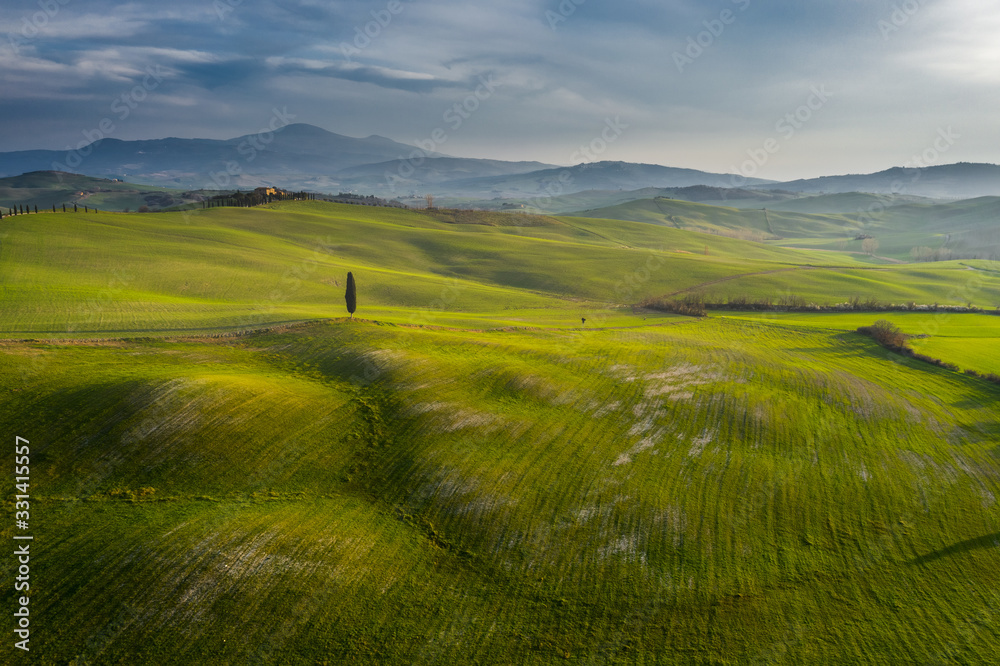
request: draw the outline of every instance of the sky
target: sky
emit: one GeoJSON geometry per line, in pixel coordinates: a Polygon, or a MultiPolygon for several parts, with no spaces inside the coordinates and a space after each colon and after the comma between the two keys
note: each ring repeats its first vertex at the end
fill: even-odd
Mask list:
{"type": "Polygon", "coordinates": [[[4,0],[0,33],[0,151],[73,148],[97,138],[233,138],[288,122],[308,123],[347,136],[379,135],[454,156],[537,161],[561,165],[602,160],[640,162],[781,180],[955,162],[1000,162],[1000,6],[993,0],[719,0],[713,1],[611,0],[281,0],[184,0],[121,3],[102,0],[4,0]]]}

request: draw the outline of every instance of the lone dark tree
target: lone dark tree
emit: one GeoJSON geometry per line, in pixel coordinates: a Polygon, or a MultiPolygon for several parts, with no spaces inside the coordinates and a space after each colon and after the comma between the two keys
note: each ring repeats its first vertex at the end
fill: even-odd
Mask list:
{"type": "Polygon", "coordinates": [[[347,309],[353,320],[353,315],[356,310],[357,301],[356,298],[356,287],[354,278],[352,273],[348,271],[345,297],[347,309]]]}

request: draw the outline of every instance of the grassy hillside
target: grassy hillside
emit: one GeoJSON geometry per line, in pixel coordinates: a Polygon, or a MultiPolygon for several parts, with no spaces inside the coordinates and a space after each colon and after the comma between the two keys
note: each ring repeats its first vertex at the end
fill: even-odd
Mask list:
{"type": "Polygon", "coordinates": [[[38,631],[32,647],[52,661],[84,660],[88,663],[559,663],[744,663],[989,661],[1000,647],[1000,596],[994,589],[1000,522],[998,509],[996,387],[932,368],[888,361],[880,349],[859,336],[736,321],[690,320],[683,324],[629,331],[471,333],[398,328],[343,322],[233,339],[87,344],[6,343],[0,355],[4,376],[24,378],[5,392],[0,424],[33,441],[36,494],[37,618],[59,617],[60,631],[38,631]]]}
{"type": "Polygon", "coordinates": [[[139,185],[112,180],[56,171],[39,171],[0,179],[0,207],[6,215],[8,207],[20,206],[51,210],[52,206],[60,207],[64,204],[70,206],[75,203],[82,206],[108,211],[138,210],[142,206],[157,209],[203,201],[206,197],[198,193],[147,185],[139,185]]]}
{"type": "Polygon", "coordinates": [[[853,229],[861,225],[842,214],[810,214],[781,211],[765,211],[759,208],[752,210],[658,197],[654,199],[637,200],[616,206],[577,213],[579,216],[629,220],[658,224],[712,233],[753,232],[760,240],[809,235],[825,236],[830,235],[843,236],[848,228],[853,229]]]}
{"type": "Polygon", "coordinates": [[[611,318],[646,297],[680,292],[777,297],[790,292],[823,304],[870,296],[886,301],[993,305],[1000,273],[971,270],[960,264],[936,264],[931,267],[887,266],[875,270],[850,255],[792,250],[645,224],[563,217],[539,226],[494,226],[445,222],[421,212],[299,201],[249,209],[215,209],[148,215],[50,213],[4,219],[0,244],[0,272],[4,310],[0,332],[9,337],[56,337],[138,333],[154,335],[239,329],[342,315],[343,281],[349,270],[359,279],[359,316],[402,322],[448,323],[447,316],[465,326],[557,325],[595,312],[611,318]]]}
{"type": "Polygon", "coordinates": [[[608,207],[575,213],[579,216],[629,220],[714,233],[796,247],[867,254],[863,237],[870,237],[879,243],[873,254],[900,260],[996,259],[1000,254],[1000,197],[988,197],[948,203],[911,203],[912,197],[880,197],[861,193],[817,196],[775,203],[766,210],[738,208],[738,204],[712,205],[661,198],[637,200],[608,207]]]}
{"type": "Polygon", "coordinates": [[[878,319],[888,320],[912,338],[907,343],[920,353],[956,364],[961,368],[984,373],[1000,373],[1000,317],[995,314],[963,314],[944,312],[897,312],[834,314],[792,313],[734,313],[726,312],[718,315],[728,319],[738,319],[786,326],[848,332],[856,331],[858,327],[870,325],[878,319]]]}
{"type": "MultiPolygon", "coordinates": [[[[799,296],[830,304],[856,296],[923,303],[999,305],[1000,271],[991,261],[877,265],[844,253],[796,250],[660,225],[566,216],[532,220],[289,201],[263,207],[148,214],[43,214],[4,219],[0,228],[0,430],[31,441],[31,649],[45,663],[108,664],[657,664],[989,663],[1000,650],[1000,504],[1000,386],[892,354],[852,330],[886,317],[920,339],[920,350],[980,371],[992,371],[1000,342],[1000,317],[988,315],[716,313],[707,319],[654,314],[631,307],[645,297],[668,294],[799,296]],[[344,279],[348,270],[358,278],[358,319],[344,320],[344,279]]],[[[0,648],[0,663],[15,661],[10,640],[0,648]]],[[[14,589],[5,587],[2,604],[15,608],[14,589]]],[[[11,544],[13,518],[0,527],[11,544]]]]}
{"type": "MultiPolygon", "coordinates": [[[[696,185],[676,188],[650,187],[633,190],[587,190],[565,194],[526,198],[466,200],[436,199],[442,206],[447,201],[454,201],[456,206],[464,205],[486,210],[497,210],[504,206],[520,205],[529,210],[549,214],[566,214],[574,211],[598,209],[638,200],[662,197],[741,208],[754,208],[759,209],[763,206],[771,207],[778,202],[802,198],[800,194],[789,192],[696,185]]],[[[423,203],[415,197],[412,201],[418,208],[423,203]]]]}
{"type": "Polygon", "coordinates": [[[929,198],[910,195],[894,194],[879,195],[859,192],[833,194],[805,195],[765,204],[769,209],[791,212],[824,214],[839,213],[857,216],[860,211],[879,212],[886,208],[908,204],[934,204],[939,202],[929,198]]]}

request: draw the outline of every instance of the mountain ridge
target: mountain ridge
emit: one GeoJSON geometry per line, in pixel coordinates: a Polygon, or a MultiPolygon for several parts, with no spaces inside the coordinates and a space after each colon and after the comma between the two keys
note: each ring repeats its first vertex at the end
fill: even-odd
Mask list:
{"type": "Polygon", "coordinates": [[[958,163],[921,167],[895,166],[875,173],[837,175],[787,181],[765,186],[749,186],[758,189],[783,189],[801,192],[831,193],[864,192],[874,194],[900,194],[939,198],[965,199],[983,196],[1000,195],[1000,165],[988,163],[956,162],[958,163]]]}
{"type": "MultiPolygon", "coordinates": [[[[431,152],[373,133],[363,138],[345,136],[307,123],[292,123],[226,139],[167,138],[134,140],[105,137],[74,150],[31,150],[0,153],[0,177],[39,171],[64,171],[101,178],[121,178],[137,184],[186,190],[201,189],[251,188],[264,185],[319,191],[353,191],[392,196],[432,193],[437,196],[478,199],[521,198],[547,199],[589,190],[625,191],[647,188],[678,188],[699,186],[734,189],[738,176],[681,167],[619,161],[586,162],[570,166],[558,166],[535,161],[515,161],[457,157],[431,152]]],[[[835,175],[785,181],[739,178],[743,190],[768,190],[829,194],[855,192],[955,199],[1000,195],[1000,165],[960,162],[953,164],[922,167],[892,167],[875,173],[835,175]]]]}

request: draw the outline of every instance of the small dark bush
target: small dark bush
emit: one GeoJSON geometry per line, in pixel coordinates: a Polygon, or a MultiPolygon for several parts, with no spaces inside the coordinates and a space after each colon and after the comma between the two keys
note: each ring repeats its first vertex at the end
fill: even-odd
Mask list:
{"type": "Polygon", "coordinates": [[[857,328],[857,332],[871,337],[884,346],[897,351],[907,350],[906,342],[907,336],[897,326],[886,320],[878,320],[872,325],[857,328]]]}

